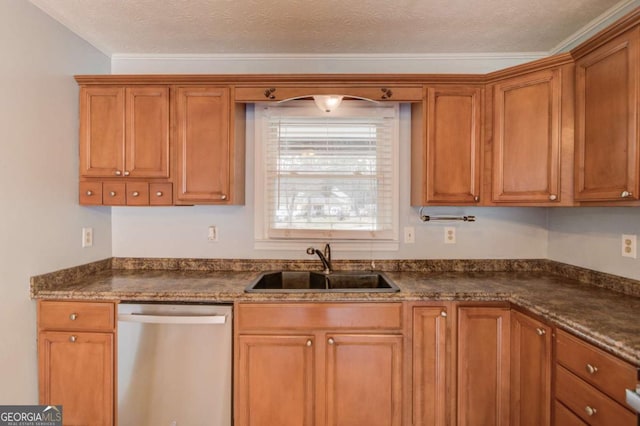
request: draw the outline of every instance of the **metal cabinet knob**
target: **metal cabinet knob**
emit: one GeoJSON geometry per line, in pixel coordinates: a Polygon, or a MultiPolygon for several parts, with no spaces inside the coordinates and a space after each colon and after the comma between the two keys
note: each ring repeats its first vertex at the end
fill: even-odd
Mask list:
{"type": "Polygon", "coordinates": [[[130,172],[129,171],[125,171],[124,174],[124,176],[129,176],[130,174],[130,172]]]}
{"type": "Polygon", "coordinates": [[[223,200],[226,200],[227,198],[228,197],[224,194],[222,194],[220,198],[223,200]]]}
{"type": "Polygon", "coordinates": [[[78,318],[78,314],[76,313],[72,313],[71,315],[70,313],[69,319],[73,321],[74,321],[78,318]]]}
{"type": "Polygon", "coordinates": [[[116,192],[114,191],[112,191],[108,194],[112,197],[116,196],[116,192]]]}
{"type": "Polygon", "coordinates": [[[87,190],[86,193],[87,196],[92,196],[93,194],[94,193],[90,190],[87,190]]]}
{"type": "Polygon", "coordinates": [[[474,196],[474,200],[475,202],[479,202],[480,201],[480,197],[478,196],[474,196]]]}
{"type": "Polygon", "coordinates": [[[587,364],[585,368],[586,368],[586,371],[590,374],[595,374],[598,370],[598,368],[590,364],[587,364]]]}
{"type": "Polygon", "coordinates": [[[549,200],[552,201],[556,201],[557,199],[557,195],[553,194],[550,194],[549,196],[549,200]]]}
{"type": "Polygon", "coordinates": [[[330,345],[334,345],[335,344],[335,340],[333,338],[329,338],[328,340],[328,344],[330,345]]]}
{"type": "Polygon", "coordinates": [[[312,341],[310,338],[308,341],[307,339],[306,345],[307,347],[311,347],[312,345],[312,341]]]}
{"type": "Polygon", "coordinates": [[[546,334],[546,330],[542,328],[536,328],[536,333],[540,336],[544,336],[546,334]]]}
{"type": "Polygon", "coordinates": [[[625,190],[624,192],[623,190],[620,196],[623,198],[627,198],[632,196],[632,193],[628,191],[625,190]]]}
{"type": "Polygon", "coordinates": [[[137,197],[141,194],[137,191],[134,191],[132,194],[133,197],[137,197]]]}
{"type": "Polygon", "coordinates": [[[597,410],[596,409],[589,406],[586,406],[585,409],[585,411],[588,416],[592,416],[596,414],[597,412],[597,410]]]}
{"type": "Polygon", "coordinates": [[[113,173],[117,176],[121,176],[122,174],[122,172],[118,170],[117,170],[113,173]]]}
{"type": "Polygon", "coordinates": [[[447,312],[445,311],[441,311],[440,314],[440,316],[445,317],[447,317],[447,312]]]}
{"type": "Polygon", "coordinates": [[[163,192],[159,191],[157,193],[156,191],[156,196],[159,197],[163,196],[163,192]]]}
{"type": "Polygon", "coordinates": [[[73,335],[72,334],[69,338],[69,341],[73,343],[75,343],[77,340],[77,336],[73,335]]]}

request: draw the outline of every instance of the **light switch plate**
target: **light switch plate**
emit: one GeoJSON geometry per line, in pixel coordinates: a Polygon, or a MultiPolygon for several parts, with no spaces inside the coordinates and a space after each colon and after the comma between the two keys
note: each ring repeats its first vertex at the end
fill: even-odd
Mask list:
{"type": "Polygon", "coordinates": [[[410,227],[408,226],[404,228],[404,243],[411,244],[415,243],[415,231],[414,227],[410,227]]]}

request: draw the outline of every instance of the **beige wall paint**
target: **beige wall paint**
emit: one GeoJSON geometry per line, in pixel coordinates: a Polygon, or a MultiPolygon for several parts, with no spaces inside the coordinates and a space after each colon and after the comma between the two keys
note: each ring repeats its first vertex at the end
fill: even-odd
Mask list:
{"type": "Polygon", "coordinates": [[[111,253],[111,214],[109,208],[81,208],[77,202],[78,160],[78,89],[72,75],[80,73],[108,73],[110,69],[109,59],[28,2],[20,0],[0,0],[0,79],[2,86],[0,98],[0,180],[2,187],[0,194],[0,378],[0,404],[37,404],[37,369],[35,303],[29,299],[29,276],[109,257],[111,253]],[[95,245],[91,248],[81,249],[81,230],[83,226],[94,227],[95,245]]]}

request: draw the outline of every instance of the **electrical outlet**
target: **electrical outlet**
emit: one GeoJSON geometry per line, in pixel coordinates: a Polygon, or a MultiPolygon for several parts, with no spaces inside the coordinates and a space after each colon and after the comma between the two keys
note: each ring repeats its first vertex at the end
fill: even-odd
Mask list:
{"type": "Polygon", "coordinates": [[[623,234],[621,240],[622,244],[621,248],[622,250],[621,255],[624,257],[637,258],[637,235],[623,234]]]}
{"type": "Polygon", "coordinates": [[[218,240],[218,231],[216,226],[214,225],[208,227],[208,236],[207,238],[209,242],[217,242],[218,240]]]}
{"type": "Polygon", "coordinates": [[[415,243],[415,231],[414,227],[405,227],[404,230],[404,243],[411,244],[415,243]]]}
{"type": "Polygon", "coordinates": [[[444,243],[447,244],[456,244],[456,231],[455,227],[445,227],[444,230],[444,243]]]}
{"type": "Polygon", "coordinates": [[[83,248],[92,247],[93,245],[93,228],[88,227],[86,228],[82,228],[82,246],[83,248]]]}

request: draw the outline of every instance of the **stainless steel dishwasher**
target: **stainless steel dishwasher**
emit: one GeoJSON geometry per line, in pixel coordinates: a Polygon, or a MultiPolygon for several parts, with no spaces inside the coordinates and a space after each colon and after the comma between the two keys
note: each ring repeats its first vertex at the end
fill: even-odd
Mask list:
{"type": "Polygon", "coordinates": [[[231,426],[232,393],[232,307],[227,305],[178,305],[156,304],[122,304],[118,307],[118,360],[117,364],[118,412],[118,426],[231,426]]]}

